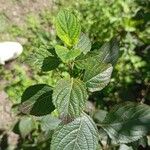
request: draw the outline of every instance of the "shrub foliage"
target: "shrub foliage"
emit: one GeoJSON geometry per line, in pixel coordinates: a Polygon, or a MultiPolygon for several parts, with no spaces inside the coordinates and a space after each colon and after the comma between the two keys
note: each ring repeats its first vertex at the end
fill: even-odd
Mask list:
{"type": "MultiPolygon", "coordinates": [[[[85,113],[86,104],[89,96],[92,92],[99,91],[103,89],[108,84],[110,80],[114,65],[118,59],[119,49],[118,37],[113,39],[106,43],[101,47],[91,50],[91,42],[87,35],[81,32],[81,26],[77,17],[71,12],[69,10],[63,9],[58,14],[55,20],[55,25],[57,34],[61,41],[53,45],[56,53],[48,53],[46,49],[42,51],[43,55],[30,60],[32,64],[39,65],[34,61],[40,62],[41,70],[48,71],[47,68],[60,70],[59,64],[63,64],[68,73],[65,77],[58,81],[54,87],[44,84],[38,84],[27,88],[22,97],[22,101],[20,105],[20,111],[24,114],[32,115],[37,117],[41,124],[41,129],[44,129],[43,133],[51,143],[49,149],[52,150],[96,150],[99,146],[103,147],[101,139],[102,132],[106,134],[109,139],[118,144],[125,143],[130,143],[140,139],[148,133],[150,126],[150,110],[149,106],[142,104],[138,104],[130,102],[116,106],[113,110],[107,113],[105,119],[98,119],[98,123],[95,123],[91,117],[85,113]],[[44,65],[46,58],[48,63],[44,65]],[[56,63],[58,65],[52,65],[52,63],[56,63]],[[52,60],[55,56],[55,61],[52,60]],[[48,66],[53,66],[52,68],[48,66]]],[[[28,121],[31,124],[32,119],[27,119],[20,122],[20,127],[23,136],[27,135],[23,129],[23,124],[27,125],[28,121]]]]}

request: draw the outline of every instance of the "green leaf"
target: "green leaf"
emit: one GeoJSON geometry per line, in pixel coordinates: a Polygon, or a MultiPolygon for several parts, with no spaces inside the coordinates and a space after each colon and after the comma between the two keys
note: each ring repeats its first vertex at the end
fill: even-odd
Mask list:
{"type": "Polygon", "coordinates": [[[81,52],[79,49],[72,49],[70,50],[65,47],[58,45],[56,45],[55,48],[56,53],[61,60],[65,63],[69,63],[68,62],[73,60],[78,56],[82,53],[81,52]]]}
{"type": "Polygon", "coordinates": [[[117,60],[118,59],[119,47],[118,41],[116,39],[112,39],[111,41],[106,43],[98,50],[91,51],[89,52],[85,55],[81,55],[75,59],[75,64],[78,68],[82,69],[86,69],[85,70],[89,67],[89,64],[92,68],[95,64],[99,63],[100,64],[105,63],[109,63],[114,64],[117,60]]]}
{"type": "Polygon", "coordinates": [[[53,115],[48,114],[48,115],[42,117],[40,121],[41,121],[41,129],[44,131],[53,130],[60,124],[61,120],[57,118],[52,116],[53,115]]]}
{"type": "Polygon", "coordinates": [[[45,115],[50,113],[54,110],[54,106],[52,102],[52,88],[49,86],[45,84],[36,84],[38,85],[34,85],[27,88],[23,94],[21,99],[21,103],[20,108],[21,112],[25,114],[29,114],[37,116],[45,115]]]}
{"type": "Polygon", "coordinates": [[[102,127],[107,133],[111,139],[118,143],[130,143],[139,139],[147,134],[150,130],[150,107],[146,105],[142,104],[137,104],[129,102],[125,103],[126,104],[116,106],[112,111],[108,113],[105,119],[102,123],[101,125],[102,127]]]}
{"type": "Polygon", "coordinates": [[[73,116],[79,116],[83,110],[85,106],[86,101],[88,97],[85,84],[80,80],[79,79],[75,79],[71,78],[72,79],[63,79],[59,81],[54,89],[53,96],[53,102],[59,113],[59,114],[73,116]]]}
{"type": "Polygon", "coordinates": [[[66,125],[62,125],[58,127],[56,131],[54,132],[51,143],[51,150],[96,150],[98,143],[97,129],[93,121],[90,117],[86,115],[82,115],[81,117],[77,118],[73,121],[70,123],[66,125]]]}
{"type": "Polygon", "coordinates": [[[80,38],[76,46],[75,47],[75,48],[80,50],[80,51],[84,53],[82,54],[85,54],[91,50],[91,42],[89,38],[84,34],[81,34],[80,38]]]}
{"type": "Polygon", "coordinates": [[[64,62],[67,62],[67,54],[69,51],[69,49],[63,46],[57,45],[56,44],[55,49],[56,53],[60,59],[64,62]]]}
{"type": "Polygon", "coordinates": [[[101,62],[100,59],[101,61],[101,56],[99,52],[100,51],[92,51],[90,52],[89,52],[85,55],[81,55],[75,59],[75,64],[78,68],[82,69],[86,69],[85,70],[89,67],[89,64],[91,66],[96,64],[97,63],[101,62]]]}
{"type": "Polygon", "coordinates": [[[82,53],[81,52],[79,49],[71,49],[68,53],[67,55],[68,61],[72,61],[73,60],[82,53]]]}
{"type": "Polygon", "coordinates": [[[115,64],[118,58],[119,54],[119,43],[117,39],[115,38],[111,39],[108,43],[107,41],[105,44],[103,44],[99,51],[101,51],[102,55],[102,62],[108,63],[115,64]]]}
{"type": "Polygon", "coordinates": [[[101,90],[109,83],[111,76],[113,68],[111,64],[98,64],[97,62],[97,64],[89,66],[87,70],[86,70],[84,75],[84,79],[83,79],[86,84],[87,87],[89,91],[93,92],[95,91],[99,91],[101,90]]]}
{"type": "Polygon", "coordinates": [[[35,51],[28,57],[26,61],[30,66],[39,69],[37,70],[46,71],[50,71],[55,69],[59,66],[60,62],[60,61],[56,56],[51,54],[50,51],[49,51],[45,48],[44,47],[40,47],[39,49],[35,51]]]}
{"type": "Polygon", "coordinates": [[[57,15],[55,23],[57,34],[61,40],[67,44],[68,46],[72,46],[76,44],[78,41],[81,30],[81,27],[77,19],[70,11],[66,10],[62,10],[60,11],[59,11],[58,15],[57,15]]]}
{"type": "Polygon", "coordinates": [[[24,139],[34,128],[35,130],[35,124],[34,120],[30,117],[24,117],[20,120],[19,125],[19,130],[21,134],[21,135],[24,139]]]}

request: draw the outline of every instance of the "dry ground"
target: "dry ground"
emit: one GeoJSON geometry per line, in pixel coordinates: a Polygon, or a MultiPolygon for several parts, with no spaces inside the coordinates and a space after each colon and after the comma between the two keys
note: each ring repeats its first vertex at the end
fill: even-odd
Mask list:
{"type": "Polygon", "coordinates": [[[0,13],[4,13],[8,19],[12,21],[12,22],[18,24],[16,25],[20,25],[24,23],[25,18],[28,13],[32,13],[35,14],[40,11],[46,9],[53,9],[53,4],[52,0],[0,0],[0,13]]]}

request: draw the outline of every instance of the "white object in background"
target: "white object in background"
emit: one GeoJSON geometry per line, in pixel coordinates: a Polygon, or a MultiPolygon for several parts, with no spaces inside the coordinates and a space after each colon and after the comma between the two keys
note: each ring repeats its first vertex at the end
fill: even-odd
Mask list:
{"type": "Polygon", "coordinates": [[[20,43],[16,42],[0,42],[0,64],[4,65],[6,61],[8,61],[16,58],[22,53],[23,49],[22,45],[20,43]]]}

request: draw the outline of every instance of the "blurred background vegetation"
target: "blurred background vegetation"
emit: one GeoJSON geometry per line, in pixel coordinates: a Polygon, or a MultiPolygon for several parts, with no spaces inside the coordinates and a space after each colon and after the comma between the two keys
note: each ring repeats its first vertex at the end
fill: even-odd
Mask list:
{"type": "MultiPolygon", "coordinates": [[[[69,0],[52,0],[48,1],[44,0],[43,1],[35,0],[2,0],[0,7],[0,40],[2,41],[9,40],[18,41],[23,44],[24,50],[22,55],[16,60],[8,63],[4,66],[0,66],[0,90],[4,90],[8,95],[10,101],[14,104],[19,103],[23,92],[27,87],[36,83],[47,83],[53,86],[60,76],[56,71],[41,73],[38,69],[30,67],[26,62],[27,57],[34,51],[42,49],[46,49],[52,45],[56,40],[54,27],[53,24],[54,18],[59,10],[62,8],[66,8],[73,9],[74,12],[78,17],[81,22],[83,31],[88,34],[93,44],[92,50],[101,46],[105,41],[109,41],[114,36],[121,36],[120,47],[120,57],[115,67],[110,84],[103,90],[95,93],[89,98],[98,108],[107,109],[111,108],[115,104],[124,101],[131,101],[142,102],[150,105],[150,0],[75,0],[77,1],[69,0]]],[[[65,77],[65,71],[61,73],[65,77]]]]}

